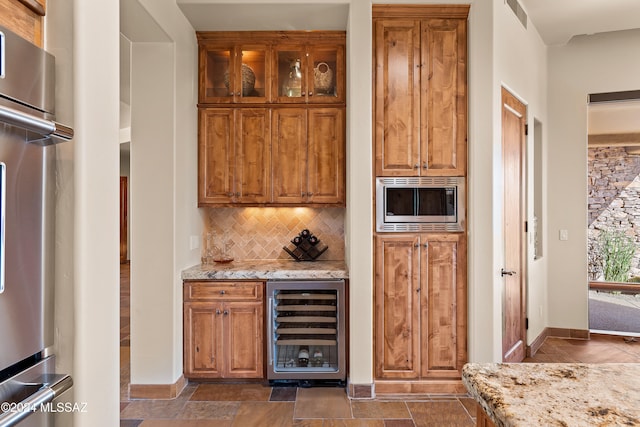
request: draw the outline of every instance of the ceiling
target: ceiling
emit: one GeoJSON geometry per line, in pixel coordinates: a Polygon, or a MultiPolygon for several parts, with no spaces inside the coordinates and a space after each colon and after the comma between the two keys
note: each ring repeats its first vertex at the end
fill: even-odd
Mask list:
{"type": "Polygon", "coordinates": [[[560,45],[565,44],[574,36],[640,28],[640,1],[636,0],[519,0],[534,25],[547,45],[560,45]]]}
{"type": "MultiPolygon", "coordinates": [[[[348,15],[348,0],[324,0],[299,2],[294,0],[175,0],[178,6],[196,30],[346,30],[348,15]]],[[[640,28],[640,0],[518,0],[525,10],[544,41],[548,45],[564,45],[574,36],[640,28]]]]}
{"type": "Polygon", "coordinates": [[[316,3],[297,3],[293,0],[268,2],[263,0],[259,0],[252,2],[239,2],[232,0],[228,2],[200,0],[178,0],[177,4],[196,31],[228,31],[267,30],[346,30],[349,6],[346,2],[337,3],[332,1],[321,0],[316,3]]]}

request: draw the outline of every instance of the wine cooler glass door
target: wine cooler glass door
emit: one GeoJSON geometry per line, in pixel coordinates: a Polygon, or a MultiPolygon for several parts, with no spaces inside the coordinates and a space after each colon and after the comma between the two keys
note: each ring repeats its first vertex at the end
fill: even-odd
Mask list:
{"type": "Polygon", "coordinates": [[[344,281],[332,281],[328,282],[268,282],[270,321],[270,364],[269,379],[344,379],[344,310],[343,305],[344,281]]]}

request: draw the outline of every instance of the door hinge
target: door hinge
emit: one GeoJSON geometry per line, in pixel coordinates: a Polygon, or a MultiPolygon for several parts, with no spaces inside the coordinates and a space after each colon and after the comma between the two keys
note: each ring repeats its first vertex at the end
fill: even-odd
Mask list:
{"type": "Polygon", "coordinates": [[[526,318],[525,319],[525,329],[528,330],[529,328],[529,321],[528,317],[526,318]]]}

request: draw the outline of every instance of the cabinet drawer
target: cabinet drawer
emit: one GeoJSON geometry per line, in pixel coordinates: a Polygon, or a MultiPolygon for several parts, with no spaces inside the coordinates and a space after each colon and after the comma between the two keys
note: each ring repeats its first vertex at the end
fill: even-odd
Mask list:
{"type": "Polygon", "coordinates": [[[193,282],[184,284],[184,301],[213,301],[236,300],[249,300],[262,301],[264,282],[193,282]]]}

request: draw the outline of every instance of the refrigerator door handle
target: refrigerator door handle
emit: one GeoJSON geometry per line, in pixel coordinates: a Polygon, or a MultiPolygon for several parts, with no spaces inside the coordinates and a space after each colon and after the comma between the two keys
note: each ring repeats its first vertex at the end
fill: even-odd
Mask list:
{"type": "Polygon", "coordinates": [[[32,142],[38,142],[44,145],[49,145],[54,143],[67,141],[73,138],[74,132],[71,127],[49,120],[44,119],[4,106],[0,106],[0,122],[5,123],[22,128],[42,136],[42,139],[36,139],[32,142]]]}
{"type": "MultiPolygon", "coordinates": [[[[34,393],[20,402],[14,403],[9,403],[5,402],[4,405],[8,405],[7,410],[0,413],[0,427],[11,427],[15,426],[20,422],[32,414],[41,410],[41,405],[46,404],[53,401],[55,397],[72,387],[73,382],[70,376],[66,375],[52,384],[41,384],[41,387],[34,393]]],[[[35,384],[24,384],[25,387],[33,387],[35,384]]]]}

